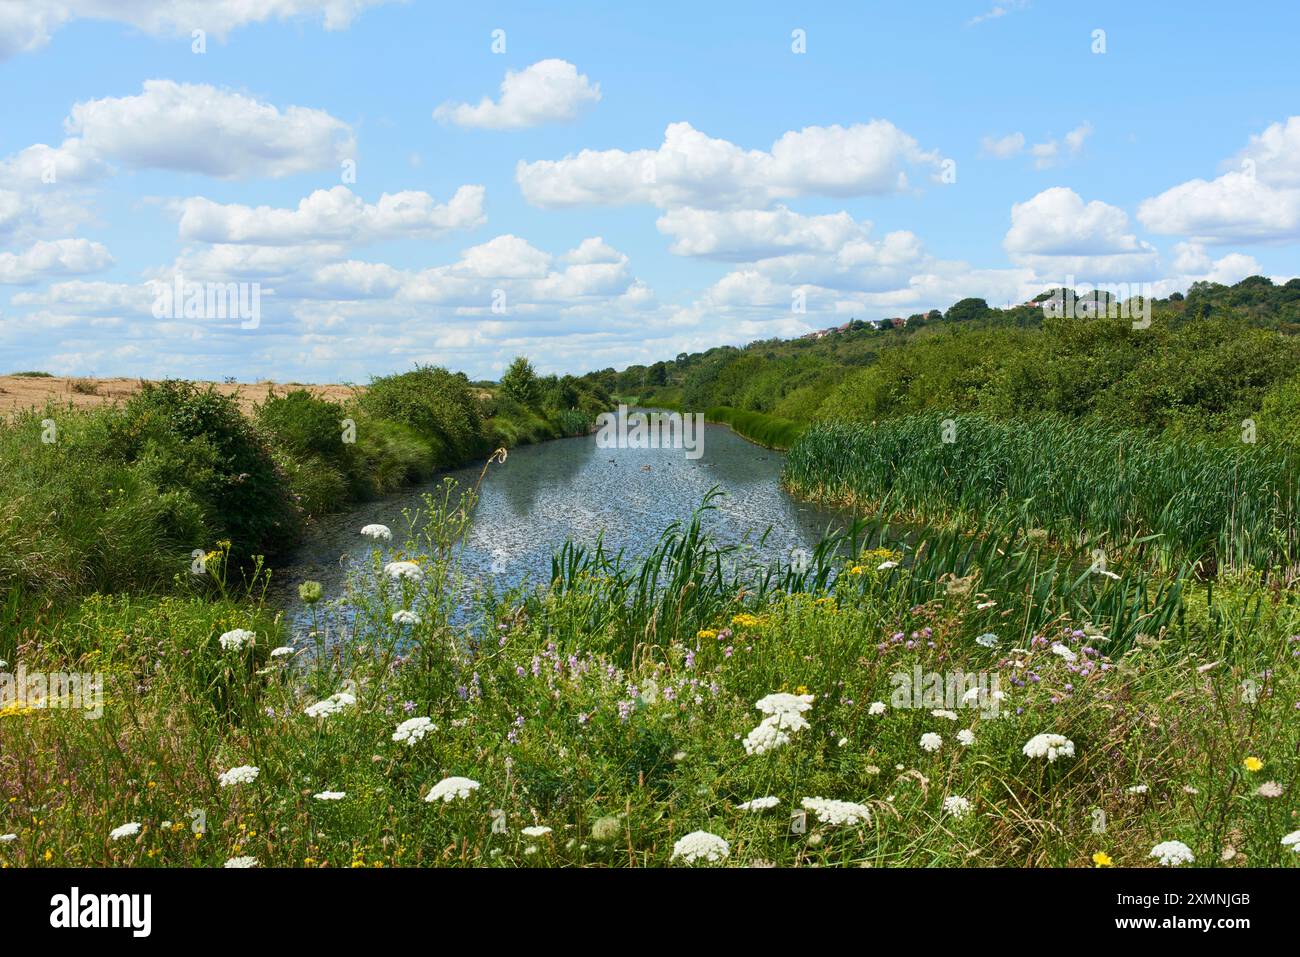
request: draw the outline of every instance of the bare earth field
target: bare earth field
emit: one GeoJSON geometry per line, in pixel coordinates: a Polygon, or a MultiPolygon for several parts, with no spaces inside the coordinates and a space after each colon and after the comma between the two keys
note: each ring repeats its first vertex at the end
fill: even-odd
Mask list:
{"type": "MultiPolygon", "coordinates": [[[[144,380],[127,378],[35,377],[7,375],[0,377],[0,416],[8,417],[20,410],[44,406],[49,399],[61,406],[71,405],[82,408],[122,402],[140,389],[144,380]]],[[[236,396],[242,409],[247,413],[273,389],[281,393],[304,388],[321,397],[338,401],[351,397],[360,387],[336,384],[316,385],[312,384],[259,382],[255,383],[211,383],[220,393],[236,396]]]]}

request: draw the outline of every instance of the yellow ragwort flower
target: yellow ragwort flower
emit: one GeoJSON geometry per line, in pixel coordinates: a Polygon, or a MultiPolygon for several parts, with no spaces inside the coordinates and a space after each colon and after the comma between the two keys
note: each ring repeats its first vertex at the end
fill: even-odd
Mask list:
{"type": "Polygon", "coordinates": [[[1250,756],[1244,760],[1243,765],[1247,771],[1252,773],[1260,771],[1264,766],[1263,762],[1256,757],[1250,756]]]}

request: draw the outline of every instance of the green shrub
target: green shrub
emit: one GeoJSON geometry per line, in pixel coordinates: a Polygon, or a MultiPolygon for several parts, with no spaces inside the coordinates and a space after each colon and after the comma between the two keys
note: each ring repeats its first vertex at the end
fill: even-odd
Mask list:
{"type": "Polygon", "coordinates": [[[117,454],[114,410],[58,411],[49,407],[44,412],[28,411],[0,427],[0,473],[3,477],[3,493],[0,497],[0,589],[60,596],[87,590],[153,589],[188,567],[189,552],[210,542],[214,533],[190,489],[163,486],[117,454]],[[53,419],[55,442],[41,441],[52,434],[42,422],[53,419]]]}
{"type": "Polygon", "coordinates": [[[298,541],[301,523],[286,479],[252,424],[244,417],[233,398],[188,382],[167,381],[143,386],[112,419],[116,455],[120,461],[137,464],[142,474],[162,489],[182,489],[199,502],[211,527],[233,543],[236,559],[242,563],[255,554],[272,558],[284,554],[298,541]]]}
{"type": "Polygon", "coordinates": [[[479,404],[473,388],[465,375],[430,366],[420,366],[412,371],[374,379],[359,401],[360,407],[373,417],[389,419],[410,426],[432,443],[439,465],[446,467],[458,465],[483,451],[485,447],[479,404]]]}

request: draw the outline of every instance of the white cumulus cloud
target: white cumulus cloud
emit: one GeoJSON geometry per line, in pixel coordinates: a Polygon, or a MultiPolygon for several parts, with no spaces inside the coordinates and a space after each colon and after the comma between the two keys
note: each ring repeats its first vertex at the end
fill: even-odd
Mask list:
{"type": "Polygon", "coordinates": [[[445,103],[434,110],[434,118],[465,127],[496,129],[521,129],[539,126],[546,123],[570,121],[576,118],[584,107],[599,101],[601,96],[598,82],[594,84],[571,63],[561,59],[552,58],[540,61],[518,72],[508,71],[501,84],[499,101],[485,96],[477,105],[445,103]]]}

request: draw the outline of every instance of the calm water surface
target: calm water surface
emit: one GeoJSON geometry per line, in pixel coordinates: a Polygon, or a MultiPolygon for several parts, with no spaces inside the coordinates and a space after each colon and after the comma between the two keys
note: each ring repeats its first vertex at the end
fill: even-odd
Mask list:
{"type": "MultiPolygon", "coordinates": [[[[490,579],[498,591],[522,582],[547,583],[552,555],[567,539],[593,546],[602,532],[606,550],[636,557],[648,551],[673,520],[687,521],[713,485],[724,493],[705,520],[705,527],[721,542],[744,545],[743,560],[767,563],[778,558],[788,562],[794,548],[813,548],[829,527],[847,523],[844,516],[791,498],[778,486],[784,455],[747,443],[725,426],[707,425],[700,459],[687,459],[683,450],[598,449],[594,435],[558,440],[512,450],[506,463],[489,467],[460,562],[469,581],[490,579]],[[758,541],[770,527],[766,542],[758,541]]],[[[392,528],[397,546],[408,526],[403,512],[423,507],[422,494],[438,486],[447,475],[468,488],[477,481],[481,465],[440,475],[433,483],[316,520],[292,564],[276,570],[271,597],[300,629],[308,619],[295,591],[299,582],[310,579],[322,582],[327,596],[341,595],[350,564],[366,560],[374,543],[358,533],[363,524],[380,523],[392,528]]]]}

